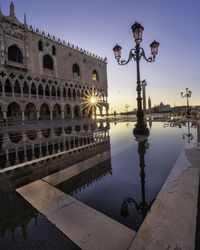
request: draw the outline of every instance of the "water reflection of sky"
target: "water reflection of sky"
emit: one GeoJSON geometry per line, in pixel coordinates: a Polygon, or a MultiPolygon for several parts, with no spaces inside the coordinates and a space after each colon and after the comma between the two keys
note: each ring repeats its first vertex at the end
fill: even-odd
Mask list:
{"type": "MultiPolygon", "coordinates": [[[[104,177],[76,193],[73,193],[73,196],[92,207],[119,221],[135,230],[137,230],[142,221],[142,217],[138,214],[133,204],[130,204],[129,209],[130,214],[127,218],[123,218],[120,214],[121,205],[125,197],[131,197],[140,202],[142,198],[141,195],[141,185],[139,161],[138,144],[133,135],[133,130],[134,124],[120,123],[110,125],[111,160],[112,174],[104,177]]],[[[183,133],[187,133],[187,127],[163,127],[164,123],[158,122],[153,122],[148,140],[149,145],[144,156],[145,162],[145,186],[146,202],[149,203],[155,198],[167,177],[178,156],[186,143],[182,138],[183,133]]],[[[196,130],[191,127],[191,131],[195,137],[196,136],[196,130]]],[[[191,142],[195,143],[195,138],[191,142]]]]}

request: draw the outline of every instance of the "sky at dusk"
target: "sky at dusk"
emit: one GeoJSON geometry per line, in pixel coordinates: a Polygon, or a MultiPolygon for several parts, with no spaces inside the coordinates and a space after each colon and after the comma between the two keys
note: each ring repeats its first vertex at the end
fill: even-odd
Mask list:
{"type": "MultiPolygon", "coordinates": [[[[141,59],[141,80],[146,79],[148,83],[146,90],[147,96],[151,96],[152,105],[161,103],[174,105],[184,105],[187,101],[181,98],[180,94],[187,86],[192,92],[192,97],[189,102],[193,105],[200,105],[200,0],[194,0],[104,0],[33,0],[14,0],[16,18],[17,17],[22,23],[25,11],[27,19],[27,24],[74,44],[99,56],[104,57],[106,56],[108,60],[107,68],[109,101],[111,110],[124,111],[126,104],[130,105],[129,110],[136,108],[136,65],[134,61],[125,66],[119,66],[114,58],[112,49],[117,42],[122,48],[122,58],[127,60],[130,49],[136,46],[132,35],[131,26],[135,21],[139,22],[144,26],[143,39],[141,45],[145,50],[146,56],[150,56],[150,49],[149,45],[155,38],[160,44],[159,50],[155,63],[149,63],[141,59]]],[[[10,0],[0,0],[1,8],[4,15],[9,15],[10,0]]]]}

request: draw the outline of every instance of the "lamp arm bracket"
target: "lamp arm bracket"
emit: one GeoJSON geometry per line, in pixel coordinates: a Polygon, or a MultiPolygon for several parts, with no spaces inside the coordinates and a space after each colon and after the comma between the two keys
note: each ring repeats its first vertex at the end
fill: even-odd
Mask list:
{"type": "Polygon", "coordinates": [[[125,65],[129,63],[133,58],[135,62],[136,58],[136,56],[135,49],[131,49],[129,53],[129,56],[128,60],[120,59],[122,60],[119,59],[117,60],[119,65],[125,65]]]}
{"type": "Polygon", "coordinates": [[[148,62],[154,62],[155,60],[155,55],[151,57],[149,57],[147,58],[145,54],[144,50],[141,46],[140,49],[141,50],[140,53],[140,59],[142,57],[148,62]]]}

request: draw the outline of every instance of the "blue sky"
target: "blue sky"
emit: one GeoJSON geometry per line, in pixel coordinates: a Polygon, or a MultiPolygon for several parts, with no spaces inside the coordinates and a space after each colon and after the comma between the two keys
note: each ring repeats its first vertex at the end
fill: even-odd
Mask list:
{"type": "MultiPolygon", "coordinates": [[[[141,62],[141,79],[146,79],[148,83],[146,90],[147,94],[152,100],[152,104],[159,104],[162,100],[164,104],[179,105],[183,105],[187,100],[181,99],[180,94],[187,86],[193,93],[190,103],[194,105],[200,104],[200,34],[199,30],[200,26],[200,1],[196,0],[114,0],[103,0],[99,1],[95,0],[59,0],[55,1],[51,0],[36,0],[32,1],[22,0],[14,0],[15,12],[18,19],[23,22],[24,11],[26,14],[28,24],[68,41],[102,57],[108,56],[108,66],[107,70],[108,78],[109,103],[112,110],[123,111],[126,104],[130,104],[130,109],[136,108],[136,66],[134,61],[130,62],[127,66],[119,66],[114,58],[112,49],[116,42],[122,46],[122,58],[127,59],[130,49],[135,46],[131,29],[131,25],[136,21],[140,22],[144,27],[143,40],[141,45],[145,50],[147,56],[151,55],[149,45],[154,39],[160,42],[159,52],[155,63],[148,63],[143,60],[141,62]]],[[[3,14],[8,14],[10,1],[6,0],[1,0],[1,6],[3,14]]]]}

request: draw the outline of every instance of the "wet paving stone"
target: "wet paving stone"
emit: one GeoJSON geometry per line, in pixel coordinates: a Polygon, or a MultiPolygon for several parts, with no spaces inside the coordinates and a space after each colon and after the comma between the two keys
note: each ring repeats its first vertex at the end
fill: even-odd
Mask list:
{"type": "Polygon", "coordinates": [[[17,193],[14,192],[9,194],[1,194],[0,197],[0,249],[5,250],[11,250],[13,249],[18,250],[51,249],[59,249],[76,250],[81,249],[76,245],[68,238],[61,232],[41,214],[26,201],[17,193]]]}

